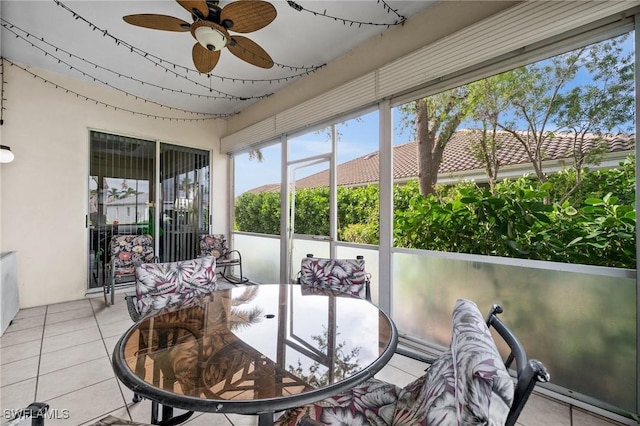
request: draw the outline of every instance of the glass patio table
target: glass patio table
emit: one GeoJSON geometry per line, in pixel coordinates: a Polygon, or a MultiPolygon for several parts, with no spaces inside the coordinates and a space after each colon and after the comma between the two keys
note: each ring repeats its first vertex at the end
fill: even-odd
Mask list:
{"type": "Polygon", "coordinates": [[[163,405],[163,422],[173,416],[172,407],[201,412],[252,414],[259,416],[259,425],[273,425],[274,413],[320,400],[348,389],[370,378],[386,364],[395,351],[398,339],[396,327],[388,315],[368,301],[339,293],[300,286],[296,284],[263,284],[216,291],[205,298],[196,300],[188,306],[161,311],[134,324],[117,342],[112,358],[115,372],[119,379],[136,394],[153,401],[152,423],[158,423],[157,406],[163,405]]]}

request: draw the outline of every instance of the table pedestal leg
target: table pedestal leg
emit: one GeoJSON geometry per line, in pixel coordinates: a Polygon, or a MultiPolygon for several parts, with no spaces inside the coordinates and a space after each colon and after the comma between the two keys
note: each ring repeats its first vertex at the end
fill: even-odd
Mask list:
{"type": "Polygon", "coordinates": [[[259,417],[258,422],[258,426],[273,426],[274,424],[274,413],[272,412],[268,412],[266,413],[262,413],[258,414],[259,417]]]}

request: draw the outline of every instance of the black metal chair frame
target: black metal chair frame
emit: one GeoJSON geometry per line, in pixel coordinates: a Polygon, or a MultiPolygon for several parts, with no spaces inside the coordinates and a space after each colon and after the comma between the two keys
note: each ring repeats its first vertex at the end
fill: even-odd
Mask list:
{"type": "Polygon", "coordinates": [[[44,426],[44,422],[49,406],[47,403],[39,402],[33,402],[27,407],[23,409],[18,412],[13,420],[21,418],[31,418],[31,426],[44,426]]]}
{"type": "MultiPolygon", "coordinates": [[[[110,276],[109,283],[103,283],[103,289],[105,304],[105,306],[114,305],[115,301],[115,287],[117,278],[115,273],[116,269],[114,265],[112,255],[109,250],[106,254],[108,261],[108,268],[110,276]],[[110,303],[107,297],[110,292],[110,303]]],[[[154,255],[152,263],[158,263],[158,256],[154,255]]],[[[135,273],[126,275],[133,277],[135,283],[135,273]]],[[[125,235],[114,235],[113,238],[125,235]]],[[[128,308],[131,315],[131,309],[128,303],[128,308]]],[[[111,246],[111,241],[108,245],[111,246]]],[[[129,235],[134,235],[132,234],[126,234],[129,235]]]]}
{"type": "MultiPolygon", "coordinates": [[[[218,235],[222,241],[220,243],[223,248],[223,252],[216,259],[216,268],[222,268],[220,276],[229,282],[235,284],[242,284],[247,283],[250,279],[243,275],[242,258],[240,251],[235,249],[230,249],[228,245],[228,240],[224,234],[207,234],[200,237],[212,236],[212,238],[218,239],[218,235]],[[238,279],[232,276],[227,274],[227,268],[237,266],[238,266],[240,273],[238,279]]],[[[201,251],[201,255],[208,255],[208,252],[201,251]]]]}
{"type": "Polygon", "coordinates": [[[510,352],[504,364],[509,370],[514,360],[516,364],[516,381],[513,401],[506,421],[505,426],[514,426],[525,405],[538,382],[544,383],[550,381],[550,376],[545,367],[541,362],[535,359],[528,359],[525,349],[519,340],[497,315],[503,312],[502,306],[498,304],[494,304],[489,313],[486,320],[488,326],[493,327],[510,348],[510,352]]]}

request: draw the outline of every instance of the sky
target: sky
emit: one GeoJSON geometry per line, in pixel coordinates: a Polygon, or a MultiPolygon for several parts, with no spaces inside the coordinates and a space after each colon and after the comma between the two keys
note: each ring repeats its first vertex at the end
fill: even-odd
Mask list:
{"type": "MultiPolygon", "coordinates": [[[[338,125],[339,137],[337,152],[337,163],[340,164],[379,150],[379,135],[378,110],[372,112],[338,125]]],[[[281,151],[280,144],[276,145],[261,149],[264,159],[261,163],[256,160],[249,160],[248,153],[235,157],[235,168],[236,172],[235,187],[235,197],[246,191],[267,184],[280,184],[280,161],[281,151]]],[[[330,152],[331,147],[328,130],[324,131],[313,131],[290,140],[290,159],[300,159],[330,152]]],[[[394,108],[394,144],[405,143],[414,140],[409,131],[403,131],[398,125],[400,117],[398,111],[394,108]]],[[[296,178],[300,178],[327,168],[323,164],[296,173],[296,178]]]]}

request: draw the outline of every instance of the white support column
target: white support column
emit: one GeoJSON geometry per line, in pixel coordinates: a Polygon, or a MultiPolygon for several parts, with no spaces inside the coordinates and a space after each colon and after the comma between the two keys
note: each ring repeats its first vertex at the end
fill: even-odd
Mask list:
{"type": "MultiPolygon", "coordinates": [[[[636,136],[638,133],[638,118],[640,115],[640,104],[638,101],[640,98],[640,81],[638,72],[640,63],[638,46],[640,46],[640,14],[635,14],[634,19],[635,29],[634,33],[635,39],[635,88],[635,95],[636,99],[635,108],[635,116],[636,136]]],[[[636,351],[636,370],[635,374],[636,380],[636,412],[640,411],[640,326],[636,326],[636,342],[637,346],[636,351]]],[[[640,201],[638,195],[638,189],[640,182],[640,166],[637,159],[640,158],[640,148],[636,142],[635,148],[636,164],[635,174],[636,188],[636,221],[637,215],[640,210],[640,201]]],[[[640,274],[636,274],[636,318],[640,318],[640,274]]],[[[640,230],[636,226],[636,271],[638,271],[638,260],[640,257],[640,230]]]]}
{"type": "Polygon", "coordinates": [[[393,127],[391,106],[389,100],[384,100],[379,105],[379,135],[380,151],[379,162],[380,180],[379,184],[380,192],[379,198],[380,208],[379,226],[380,230],[379,253],[379,287],[378,304],[380,308],[392,317],[393,296],[392,285],[393,270],[392,265],[393,223],[393,164],[392,133],[393,127]]]}
{"type": "Polygon", "coordinates": [[[329,211],[330,217],[329,241],[330,247],[329,246],[330,258],[336,258],[336,241],[338,240],[337,229],[337,169],[336,164],[338,136],[337,128],[337,124],[332,124],[331,128],[332,142],[331,140],[332,145],[329,169],[330,173],[329,186],[330,192],[329,199],[330,207],[329,211]]]}
{"type": "Polygon", "coordinates": [[[280,242],[280,283],[289,283],[290,267],[290,241],[289,237],[290,233],[289,194],[288,159],[289,146],[287,137],[284,135],[280,137],[281,147],[281,205],[280,242]]]}

